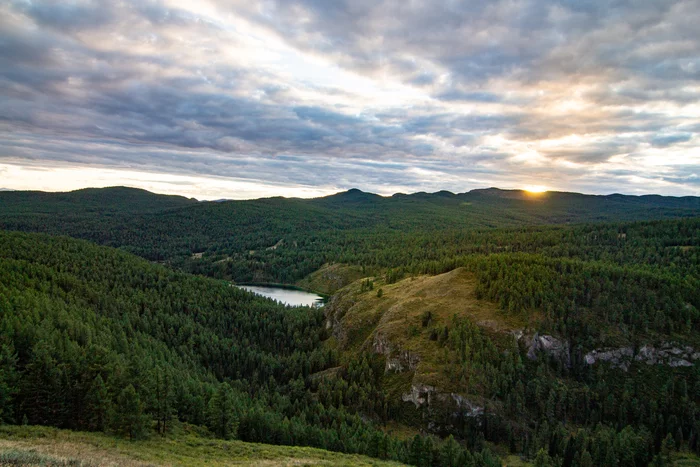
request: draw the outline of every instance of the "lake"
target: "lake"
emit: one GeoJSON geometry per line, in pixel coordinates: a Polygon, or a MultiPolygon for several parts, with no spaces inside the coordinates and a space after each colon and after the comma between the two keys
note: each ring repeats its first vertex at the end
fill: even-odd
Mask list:
{"type": "Polygon", "coordinates": [[[260,295],[273,299],[287,305],[294,306],[318,306],[322,305],[322,297],[316,294],[299,290],[279,287],[265,286],[257,286],[239,285],[238,287],[254,293],[260,295]]]}

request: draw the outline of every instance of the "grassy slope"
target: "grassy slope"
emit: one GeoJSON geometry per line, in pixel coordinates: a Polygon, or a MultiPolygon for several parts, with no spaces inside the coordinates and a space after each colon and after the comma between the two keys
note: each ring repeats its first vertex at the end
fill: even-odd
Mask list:
{"type": "MultiPolygon", "coordinates": [[[[541,317],[536,311],[531,310],[527,315],[514,316],[502,314],[497,304],[476,298],[475,290],[477,282],[475,276],[462,267],[441,275],[409,277],[393,284],[387,284],[375,278],[373,290],[361,290],[363,280],[357,281],[338,291],[327,306],[327,315],[334,326],[334,338],[329,341],[348,360],[362,351],[377,351],[378,336],[391,347],[390,357],[396,358],[400,352],[409,351],[421,357],[415,371],[385,372],[383,386],[395,399],[408,392],[413,384],[423,384],[433,386],[441,392],[459,392],[473,402],[489,405],[489,401],[481,398],[478,394],[463,394],[451,374],[455,372],[454,363],[437,342],[430,339],[430,331],[448,325],[454,316],[467,318],[481,328],[498,345],[514,338],[512,332],[523,331],[527,334],[534,332],[541,317]],[[423,319],[427,311],[433,317],[427,326],[423,326],[423,319]],[[382,289],[382,296],[378,297],[378,289],[382,289]]],[[[405,403],[403,420],[390,422],[385,430],[397,438],[408,439],[417,433],[418,416],[410,403],[405,403]]],[[[700,458],[690,453],[675,453],[672,465],[700,467],[700,458]]],[[[531,465],[504,450],[501,454],[505,466],[531,465]]],[[[650,380],[658,376],[656,368],[640,368],[650,380]]],[[[661,387],[664,382],[658,381],[652,387],[661,387]]],[[[620,383],[610,380],[611,385],[620,383]]]]}
{"type": "Polygon", "coordinates": [[[403,464],[372,459],[364,456],[336,453],[313,448],[277,446],[237,441],[224,441],[200,437],[195,434],[182,432],[165,438],[155,437],[149,440],[131,441],[97,433],[75,432],[44,427],[1,426],[0,431],[0,465],[13,459],[29,461],[36,465],[40,462],[44,465],[82,465],[96,466],[111,465],[150,466],[154,465],[223,466],[321,465],[332,466],[398,466],[403,464]]]}
{"type": "MultiPolygon", "coordinates": [[[[139,467],[165,465],[212,466],[364,466],[390,467],[403,465],[394,462],[382,461],[361,456],[336,453],[313,448],[277,446],[237,441],[225,441],[203,438],[193,434],[180,434],[163,439],[159,438],[142,441],[130,441],[96,433],[75,432],[44,427],[2,426],[0,430],[0,465],[40,465],[53,467],[76,466],[88,467],[99,466],[128,466],[139,467]]],[[[700,458],[692,454],[683,452],[675,454],[672,465],[679,467],[700,467],[700,458]]],[[[510,467],[525,467],[533,465],[523,461],[517,456],[506,456],[503,465],[510,467]]]]}
{"type": "Polygon", "coordinates": [[[531,323],[519,317],[505,316],[500,313],[496,304],[483,300],[478,300],[475,295],[476,278],[462,267],[450,272],[434,276],[411,277],[390,285],[375,280],[373,290],[361,292],[361,282],[356,282],[341,290],[328,305],[328,313],[337,319],[336,329],[337,345],[350,356],[362,350],[370,350],[379,338],[390,343],[392,358],[400,351],[409,351],[419,356],[420,360],[414,375],[409,372],[387,373],[387,385],[394,388],[397,395],[410,389],[410,383],[421,383],[437,387],[445,391],[451,390],[451,382],[448,376],[451,363],[445,360],[444,352],[438,343],[430,339],[431,329],[440,330],[451,322],[453,316],[465,317],[488,331],[497,340],[512,339],[510,331],[532,327],[537,317],[533,314],[531,323]],[[428,311],[432,317],[428,325],[423,327],[423,318],[428,311]],[[383,293],[381,297],[377,297],[379,288],[383,293]]]}
{"type": "Polygon", "coordinates": [[[342,264],[327,264],[296,283],[297,287],[327,295],[332,295],[340,289],[364,277],[361,267],[357,266],[342,264]]]}

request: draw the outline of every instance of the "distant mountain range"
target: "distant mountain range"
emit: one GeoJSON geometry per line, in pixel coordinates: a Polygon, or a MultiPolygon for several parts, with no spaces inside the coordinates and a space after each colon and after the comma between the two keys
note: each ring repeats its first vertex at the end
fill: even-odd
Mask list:
{"type": "Polygon", "coordinates": [[[379,224],[404,230],[421,226],[480,227],[499,227],[539,224],[560,224],[605,221],[629,221],[700,215],[700,197],[674,197],[654,195],[637,196],[616,194],[608,195],[591,195],[563,192],[532,193],[525,190],[479,189],[457,194],[446,191],[383,196],[354,189],[319,198],[308,199],[276,197],[253,200],[232,200],[200,201],[180,196],[156,194],[145,190],[125,187],[91,188],[61,193],[33,191],[3,191],[0,195],[0,227],[25,229],[28,220],[36,216],[51,216],[59,214],[67,218],[52,218],[51,223],[61,225],[71,220],[112,219],[116,216],[127,215],[129,224],[137,220],[133,215],[148,215],[150,223],[157,222],[159,217],[181,217],[200,223],[215,219],[217,223],[232,221],[238,215],[246,215],[250,210],[266,219],[295,215],[291,222],[315,219],[341,229],[379,224]]]}
{"type": "Polygon", "coordinates": [[[201,251],[219,251],[224,254],[267,247],[284,238],[297,243],[316,236],[339,238],[340,234],[370,238],[378,233],[417,234],[497,228],[515,228],[528,226],[652,220],[700,216],[700,197],[633,196],[616,194],[606,196],[559,192],[532,193],[520,190],[481,189],[459,194],[449,192],[400,194],[385,197],[355,189],[320,198],[306,199],[278,197],[238,201],[199,201],[180,196],[162,195],[135,188],[112,187],[80,190],[64,193],[51,193],[32,191],[8,191],[0,193],[0,229],[67,235],[110,246],[121,247],[152,260],[166,260],[176,257],[184,258],[201,251]]]}

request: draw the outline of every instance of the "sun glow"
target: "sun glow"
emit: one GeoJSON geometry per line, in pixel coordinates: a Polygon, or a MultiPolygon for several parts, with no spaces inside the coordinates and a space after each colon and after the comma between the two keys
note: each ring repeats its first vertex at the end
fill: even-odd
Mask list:
{"type": "Polygon", "coordinates": [[[548,191],[548,187],[540,185],[529,185],[525,187],[524,186],[524,190],[530,193],[543,193],[547,191],[548,191]]]}

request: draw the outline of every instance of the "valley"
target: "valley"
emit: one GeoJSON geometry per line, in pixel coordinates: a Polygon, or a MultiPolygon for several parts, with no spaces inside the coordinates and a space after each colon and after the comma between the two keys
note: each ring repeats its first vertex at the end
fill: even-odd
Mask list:
{"type": "Polygon", "coordinates": [[[388,461],[420,466],[573,465],[692,465],[699,450],[700,414],[700,199],[694,198],[608,196],[492,190],[381,197],[355,190],[310,200],[277,198],[209,203],[121,188],[64,193],[0,192],[0,405],[0,420],[8,424],[52,426],[64,431],[19,426],[3,433],[11,440],[0,449],[26,449],[45,436],[103,445],[73,432],[107,433],[128,457],[132,445],[151,454],[139,460],[151,463],[194,463],[196,457],[158,459],[158,443],[198,453],[211,443],[211,462],[227,465],[220,453],[246,452],[262,462],[352,465],[388,461]],[[312,305],[320,293],[328,298],[324,307],[289,307],[230,285],[234,283],[284,284],[309,291],[285,289],[263,292],[305,296],[302,303],[276,294],[272,298],[297,305],[312,305]],[[308,446],[365,458],[294,449],[255,446],[308,446]],[[38,440],[22,444],[22,433],[38,440]]]}

